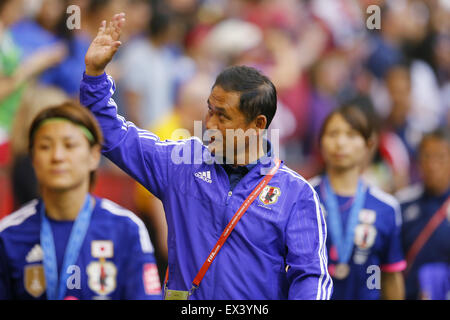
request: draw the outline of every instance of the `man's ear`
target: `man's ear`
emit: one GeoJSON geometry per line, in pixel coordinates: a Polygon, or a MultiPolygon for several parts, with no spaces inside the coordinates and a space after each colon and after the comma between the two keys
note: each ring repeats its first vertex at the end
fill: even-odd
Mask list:
{"type": "Polygon", "coordinates": [[[262,130],[266,129],[267,123],[267,117],[263,115],[258,115],[254,121],[256,131],[257,130],[259,129],[262,130]]]}

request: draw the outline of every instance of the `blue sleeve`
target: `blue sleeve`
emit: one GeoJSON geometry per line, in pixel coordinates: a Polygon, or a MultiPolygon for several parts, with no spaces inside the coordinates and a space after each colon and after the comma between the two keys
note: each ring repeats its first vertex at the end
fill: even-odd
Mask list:
{"type": "Polygon", "coordinates": [[[12,299],[11,292],[10,280],[8,270],[6,253],[4,247],[3,241],[0,234],[0,300],[7,300],[12,299]]]}
{"type": "Polygon", "coordinates": [[[420,267],[418,273],[418,280],[420,288],[421,298],[427,300],[448,300],[450,295],[450,264],[446,263],[435,262],[433,263],[427,263],[421,266],[420,267]]]}
{"type": "Polygon", "coordinates": [[[406,264],[402,247],[401,232],[401,228],[402,222],[400,206],[396,202],[395,205],[388,213],[387,219],[386,223],[390,226],[390,230],[388,233],[388,237],[385,246],[384,250],[384,254],[381,258],[381,271],[386,272],[398,272],[402,271],[406,268],[406,264]]]}
{"type": "Polygon", "coordinates": [[[194,139],[175,141],[161,141],[157,136],[150,132],[138,128],[133,124],[117,114],[117,106],[112,98],[115,88],[113,79],[105,73],[100,76],[94,77],[84,74],[80,87],[80,102],[92,111],[100,125],[104,136],[103,154],[160,199],[170,182],[173,168],[177,164],[177,160],[184,159],[184,154],[186,145],[191,145],[194,139]],[[173,160],[174,156],[178,158],[173,160]]]}
{"type": "Polygon", "coordinates": [[[332,280],[328,272],[327,263],[326,236],[327,237],[326,223],[321,209],[319,199],[317,194],[311,186],[305,185],[301,195],[290,214],[286,232],[287,250],[286,262],[289,267],[287,274],[289,285],[288,299],[311,300],[326,300],[330,299],[333,285],[332,280]]]}
{"type": "Polygon", "coordinates": [[[128,237],[129,241],[126,249],[129,250],[128,260],[126,264],[126,277],[124,283],[124,289],[122,299],[129,300],[162,300],[161,285],[155,258],[153,246],[150,241],[149,235],[142,222],[138,227],[135,225],[130,229],[131,231],[128,237]]]}

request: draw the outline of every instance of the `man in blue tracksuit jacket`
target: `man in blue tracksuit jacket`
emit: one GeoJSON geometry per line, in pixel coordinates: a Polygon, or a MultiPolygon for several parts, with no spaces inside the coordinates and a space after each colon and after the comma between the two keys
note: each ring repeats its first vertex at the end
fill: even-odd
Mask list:
{"type": "MultiPolygon", "coordinates": [[[[120,45],[119,38],[125,14],[115,15],[108,28],[104,21],[86,56],[86,71],[80,85],[80,101],[94,113],[102,128],[105,139],[102,153],[140,183],[163,202],[168,226],[169,271],[167,289],[187,291],[192,287],[191,283],[210,253],[228,223],[244,201],[274,165],[274,160],[271,151],[254,154],[246,149],[247,161],[241,166],[222,164],[217,161],[219,146],[213,152],[197,138],[177,141],[161,141],[156,135],[140,129],[117,114],[117,106],[112,98],[115,88],[112,78],[105,73],[104,69],[120,45]],[[185,161],[174,161],[174,155],[181,156],[185,161]]],[[[300,175],[283,164],[239,221],[206,273],[201,284],[189,299],[329,299],[332,291],[332,281],[327,270],[326,227],[317,193],[300,175]]],[[[218,76],[208,101],[207,128],[222,131],[226,128],[249,128],[239,122],[247,116],[257,128],[266,129],[276,111],[276,91],[271,82],[254,69],[246,67],[231,67],[218,76]],[[271,93],[271,103],[255,102],[255,93],[258,101],[258,94],[271,93]],[[248,116],[248,104],[253,104],[255,114],[248,116]],[[236,89],[229,85],[235,81],[242,87],[236,89]],[[267,112],[267,105],[273,107],[267,112]]]]}

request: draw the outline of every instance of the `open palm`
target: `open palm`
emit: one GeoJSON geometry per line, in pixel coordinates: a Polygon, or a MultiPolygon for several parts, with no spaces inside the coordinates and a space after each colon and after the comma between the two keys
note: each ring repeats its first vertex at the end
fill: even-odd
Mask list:
{"type": "Polygon", "coordinates": [[[125,13],[115,14],[107,26],[107,21],[103,21],[97,35],[91,44],[85,56],[86,72],[87,75],[96,76],[102,74],[106,66],[112,59],[115,53],[121,45],[120,38],[123,24],[125,23],[125,13]]]}

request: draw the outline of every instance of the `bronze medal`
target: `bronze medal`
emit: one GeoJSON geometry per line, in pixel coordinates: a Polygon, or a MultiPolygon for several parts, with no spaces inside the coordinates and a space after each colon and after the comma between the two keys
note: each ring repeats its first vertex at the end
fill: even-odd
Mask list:
{"type": "Polygon", "coordinates": [[[336,265],[336,267],[334,277],[335,278],[339,280],[340,280],[346,279],[350,272],[350,268],[348,264],[342,263],[340,263],[336,265]]]}

